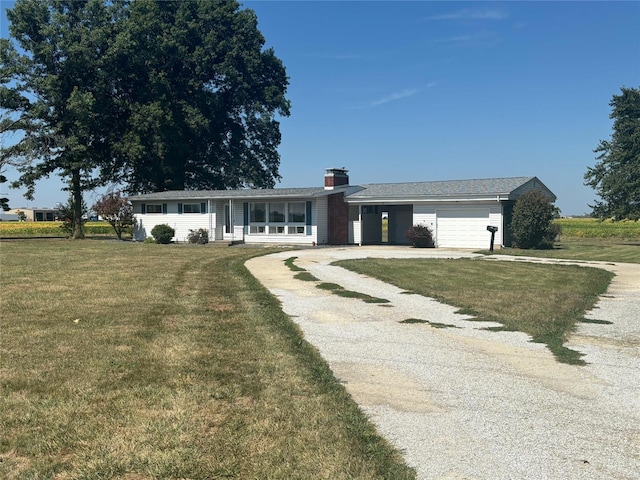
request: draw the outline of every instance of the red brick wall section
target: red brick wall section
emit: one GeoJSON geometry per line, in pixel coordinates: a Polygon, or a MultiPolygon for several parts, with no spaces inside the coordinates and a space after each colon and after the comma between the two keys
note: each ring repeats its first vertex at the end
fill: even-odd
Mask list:
{"type": "Polygon", "coordinates": [[[328,230],[328,243],[332,245],[343,245],[348,244],[349,240],[348,233],[348,220],[349,214],[348,204],[344,200],[344,195],[342,192],[328,196],[328,217],[329,221],[328,230]]]}

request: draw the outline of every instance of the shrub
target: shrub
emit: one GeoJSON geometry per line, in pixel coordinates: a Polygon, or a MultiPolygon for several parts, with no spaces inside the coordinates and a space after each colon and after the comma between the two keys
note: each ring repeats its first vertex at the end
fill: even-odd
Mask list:
{"type": "Polygon", "coordinates": [[[514,240],[514,246],[524,249],[538,249],[551,248],[556,238],[560,232],[560,227],[552,223],[554,213],[552,205],[544,194],[538,191],[531,191],[522,195],[517,201],[514,207],[512,223],[511,227],[514,240]]]}
{"type": "Polygon", "coordinates": [[[435,246],[433,238],[433,234],[431,230],[425,225],[416,224],[409,228],[406,232],[406,236],[410,241],[414,247],[419,248],[431,248],[435,246]]]}
{"type": "Polygon", "coordinates": [[[122,234],[133,227],[136,221],[133,212],[133,207],[126,197],[122,197],[119,192],[114,192],[103,196],[93,205],[93,210],[111,225],[118,238],[122,240],[122,234]]]}
{"type": "Polygon", "coordinates": [[[171,242],[171,240],[175,234],[175,230],[166,224],[160,224],[153,227],[151,231],[151,235],[153,236],[157,243],[163,244],[167,244],[171,242]]]}
{"type": "Polygon", "coordinates": [[[187,235],[187,239],[189,243],[196,244],[207,244],[209,240],[209,233],[207,229],[201,228],[196,230],[189,230],[189,234],[187,235]]]}

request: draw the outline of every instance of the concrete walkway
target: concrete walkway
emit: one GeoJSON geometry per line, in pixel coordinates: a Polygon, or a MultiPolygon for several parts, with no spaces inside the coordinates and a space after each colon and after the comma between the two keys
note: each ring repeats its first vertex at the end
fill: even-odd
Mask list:
{"type": "Polygon", "coordinates": [[[572,366],[558,363],[543,345],[532,343],[526,334],[515,332],[488,332],[486,323],[471,322],[454,308],[418,295],[408,295],[396,287],[330,265],[334,260],[371,257],[394,258],[445,258],[478,257],[470,252],[394,247],[345,247],[289,251],[250,260],[246,266],[281,301],[283,310],[299,324],[307,340],[319,350],[336,375],[384,436],[397,446],[422,479],[640,479],[640,265],[543,260],[500,256],[483,257],[488,261],[523,261],[575,263],[613,270],[616,275],[607,293],[587,317],[614,322],[610,325],[582,324],[567,345],[584,353],[588,366],[572,366]],[[296,255],[295,263],[323,281],[337,283],[345,288],[390,300],[390,304],[369,304],[357,299],[342,298],[317,288],[315,282],[298,281],[283,260],[296,255]],[[407,318],[418,318],[460,327],[437,329],[425,324],[399,323],[407,318]]]}

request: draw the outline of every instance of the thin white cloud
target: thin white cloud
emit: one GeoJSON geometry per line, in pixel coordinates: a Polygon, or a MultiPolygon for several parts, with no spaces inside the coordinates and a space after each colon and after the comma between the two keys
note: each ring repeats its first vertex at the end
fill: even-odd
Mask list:
{"type": "Polygon", "coordinates": [[[509,14],[502,10],[492,9],[463,9],[448,13],[426,17],[425,20],[452,20],[469,21],[471,20],[476,21],[489,20],[494,21],[503,20],[509,18],[509,14]]]}
{"type": "Polygon", "coordinates": [[[495,46],[501,42],[502,38],[497,34],[493,32],[479,32],[481,33],[468,34],[446,37],[434,40],[437,43],[442,43],[460,46],[488,46],[490,47],[495,46]]]}
{"type": "Polygon", "coordinates": [[[351,107],[347,109],[362,109],[373,108],[392,102],[411,97],[424,90],[436,87],[439,83],[433,81],[420,88],[409,88],[395,92],[385,96],[365,103],[358,106],[351,107]]]}
{"type": "Polygon", "coordinates": [[[391,102],[399,100],[405,98],[410,97],[414,95],[420,91],[419,89],[406,89],[401,91],[397,92],[391,94],[376,100],[372,101],[367,105],[370,107],[375,107],[391,102]]]}
{"type": "Polygon", "coordinates": [[[362,56],[350,53],[314,53],[305,55],[310,58],[322,59],[329,60],[356,60],[364,58],[362,56]]]}

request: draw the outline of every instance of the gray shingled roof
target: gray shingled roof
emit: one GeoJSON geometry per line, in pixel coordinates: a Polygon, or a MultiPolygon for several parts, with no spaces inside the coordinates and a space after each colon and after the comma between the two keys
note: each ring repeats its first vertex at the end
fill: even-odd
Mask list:
{"type": "Polygon", "coordinates": [[[139,201],[143,200],[147,201],[152,200],[176,200],[199,199],[251,198],[276,197],[311,197],[325,192],[324,187],[312,187],[308,188],[287,188],[265,189],[214,190],[186,190],[168,191],[137,195],[129,198],[132,200],[139,201]]]}
{"type": "Polygon", "coordinates": [[[466,180],[440,181],[401,183],[371,184],[362,185],[364,189],[348,197],[352,199],[374,197],[441,197],[473,195],[507,195],[536,177],[512,177],[510,178],[480,179],[466,180]]]}
{"type": "Polygon", "coordinates": [[[533,180],[548,191],[536,177],[511,177],[504,178],[441,181],[367,184],[338,187],[334,190],[326,190],[322,187],[260,189],[169,191],[144,194],[131,197],[134,201],[207,199],[216,199],[243,198],[252,199],[274,197],[283,198],[290,197],[305,198],[327,195],[339,191],[344,191],[347,199],[352,201],[383,198],[391,199],[410,198],[417,198],[432,199],[464,196],[471,197],[491,197],[495,196],[508,197],[517,190],[533,180]]]}

